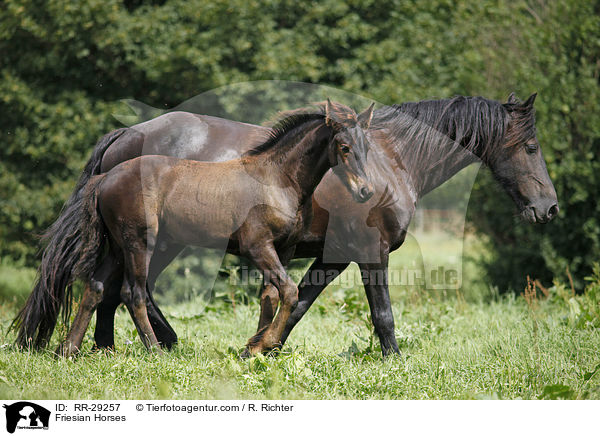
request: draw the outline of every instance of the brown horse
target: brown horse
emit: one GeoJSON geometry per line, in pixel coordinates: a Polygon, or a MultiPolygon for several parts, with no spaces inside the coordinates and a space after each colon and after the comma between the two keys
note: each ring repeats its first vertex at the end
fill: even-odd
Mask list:
{"type": "Polygon", "coordinates": [[[368,129],[374,105],[358,116],[348,107],[327,101],[323,111],[286,116],[275,128],[270,139],[246,153],[242,158],[219,163],[208,163],[155,155],[144,156],[124,162],[103,175],[95,177],[88,186],[85,213],[81,222],[82,246],[81,256],[74,270],[89,277],[91,285],[86,288],[71,330],[57,352],[66,356],[78,351],[92,315],[103,296],[104,285],[124,271],[120,296],[130,312],[142,341],[148,349],[159,344],[146,312],[146,287],[150,260],[158,247],[192,245],[221,249],[249,258],[263,274],[265,283],[277,291],[281,306],[274,320],[270,319],[248,343],[247,354],[269,350],[278,345],[288,318],[297,304],[297,287],[287,274],[283,266],[293,255],[295,247],[311,224],[313,192],[327,171],[333,168],[357,202],[366,202],[373,193],[364,170],[369,146],[363,129],[368,129]],[[101,260],[105,241],[111,253],[101,260]]]}
{"type": "MultiPolygon", "coordinates": [[[[364,280],[373,323],[381,342],[383,354],[399,352],[394,332],[394,322],[386,279],[389,253],[402,245],[418,200],[468,165],[480,159],[487,165],[515,202],[523,217],[532,222],[547,222],[558,213],[557,199],[535,133],[535,93],[523,103],[511,95],[506,103],[479,97],[457,97],[450,99],[424,101],[384,107],[375,111],[370,133],[373,145],[367,169],[376,194],[371,201],[359,205],[341,190],[337,178],[326,176],[315,193],[313,224],[295,250],[294,257],[316,257],[299,288],[299,302],[289,319],[282,338],[283,343],[296,324],[327,285],[353,261],[358,262],[362,277],[382,277],[382,281],[364,280]],[[311,278],[324,270],[327,281],[314,282],[311,278]],[[331,251],[345,253],[343,257],[327,255],[331,251]],[[377,256],[363,256],[366,251],[375,252],[377,256]]],[[[145,154],[163,154],[198,160],[217,161],[229,159],[255,146],[257,140],[269,132],[266,128],[208,116],[179,112],[172,112],[147,122],[107,134],[97,145],[71,198],[57,221],[49,230],[37,284],[17,321],[20,325],[18,344],[43,346],[51,336],[60,310],[67,319],[70,306],[67,292],[70,276],[53,267],[73,262],[68,253],[79,245],[76,218],[81,207],[84,189],[92,175],[107,171],[124,160],[145,154]]],[[[147,302],[150,319],[158,340],[167,347],[176,342],[177,336],[152,300],[153,281],[181,249],[176,246],[156,253],[152,260],[147,302]]],[[[110,347],[114,345],[113,328],[114,313],[121,301],[119,296],[120,278],[105,291],[105,298],[98,307],[95,338],[97,346],[110,347]]],[[[267,321],[277,295],[266,293],[262,306],[267,321]]]]}

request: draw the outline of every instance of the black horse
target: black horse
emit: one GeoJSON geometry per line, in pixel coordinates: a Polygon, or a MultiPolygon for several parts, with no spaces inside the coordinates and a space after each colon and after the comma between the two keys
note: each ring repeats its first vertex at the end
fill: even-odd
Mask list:
{"type": "MultiPolygon", "coordinates": [[[[369,175],[376,193],[370,202],[358,205],[342,189],[336,178],[326,176],[315,192],[313,224],[296,248],[294,257],[316,257],[299,288],[299,300],[287,323],[281,339],[282,345],[293,328],[324,288],[353,261],[359,263],[375,329],[380,339],[383,354],[400,353],[394,334],[394,323],[387,282],[389,253],[402,245],[419,199],[468,165],[479,160],[489,167],[495,177],[514,201],[521,215],[530,222],[547,222],[558,213],[557,197],[547,171],[535,130],[534,94],[523,103],[512,95],[503,103],[480,97],[458,97],[442,100],[431,100],[384,107],[375,111],[369,135],[381,153],[370,156],[369,175]],[[310,283],[315,271],[327,271],[325,282],[310,283]],[[330,209],[343,219],[339,225],[330,225],[330,209]]],[[[91,176],[108,170],[123,161],[145,154],[162,154],[198,160],[226,160],[251,148],[269,131],[265,128],[212,117],[175,112],[142,124],[110,133],[99,141],[75,190],[59,218],[46,234],[47,245],[43,255],[39,279],[26,305],[15,321],[20,327],[17,342],[22,345],[44,346],[49,340],[61,308],[66,320],[70,314],[70,280],[48,266],[50,258],[68,259],[68,251],[76,247],[78,230],[72,217],[82,205],[83,192],[91,176]],[[190,147],[189,134],[184,134],[192,126],[203,128],[203,136],[190,147]],[[218,142],[221,147],[209,147],[218,142]]],[[[158,341],[168,348],[177,341],[177,336],[152,299],[153,284],[157,276],[181,250],[178,246],[155,254],[150,267],[154,272],[148,283],[148,314],[158,341]]],[[[99,347],[113,347],[114,313],[119,303],[120,282],[111,291],[105,290],[105,298],[98,308],[95,341],[99,347]]],[[[270,320],[278,301],[276,293],[267,285],[261,296],[261,320],[270,320]]]]}

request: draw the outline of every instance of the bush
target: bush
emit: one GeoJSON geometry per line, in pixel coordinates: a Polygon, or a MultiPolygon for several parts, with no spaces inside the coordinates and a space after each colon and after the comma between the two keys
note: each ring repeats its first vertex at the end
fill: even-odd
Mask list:
{"type": "MultiPolygon", "coordinates": [[[[600,207],[593,197],[599,190],[600,103],[598,54],[600,50],[600,3],[574,0],[540,2],[485,0],[479,2],[439,0],[429,2],[375,1],[274,2],[270,0],[217,2],[197,0],[140,1],[60,0],[41,6],[19,0],[4,0],[0,28],[0,142],[0,256],[26,260],[28,265],[36,265],[37,236],[55,219],[72,188],[97,138],[120,125],[113,117],[120,99],[135,99],[162,110],[171,108],[204,91],[242,81],[276,79],[325,84],[368,96],[384,104],[463,94],[505,99],[512,90],[523,97],[537,90],[539,136],[559,198],[561,214],[545,227],[522,224],[511,218],[514,208],[507,199],[499,201],[489,176],[482,175],[476,184],[469,215],[475,228],[489,237],[492,255],[485,265],[489,278],[502,289],[523,289],[527,273],[548,283],[554,275],[563,276],[568,265],[575,278],[590,275],[591,262],[600,258],[600,207]]],[[[255,104],[238,105],[262,96],[245,94],[241,91],[220,97],[210,104],[226,113],[233,106],[241,119],[255,121],[255,104]]],[[[580,290],[584,284],[576,279],[575,286],[580,290]]]]}
{"type": "Polygon", "coordinates": [[[555,276],[567,281],[567,269],[572,273],[575,288],[580,292],[584,286],[582,278],[591,274],[593,262],[600,258],[600,204],[594,197],[600,190],[600,162],[598,153],[600,149],[600,65],[597,61],[600,48],[600,2],[550,2],[536,11],[538,19],[529,27],[522,21],[515,32],[516,53],[522,52],[522,60],[514,65],[514,80],[520,82],[523,88],[540,92],[536,102],[538,135],[559,200],[560,213],[551,223],[544,225],[531,225],[511,216],[515,210],[507,196],[494,194],[495,184],[487,173],[478,178],[470,203],[469,218],[476,229],[489,237],[492,256],[484,265],[490,280],[504,290],[521,290],[525,285],[525,276],[530,275],[548,284],[555,276]]]}

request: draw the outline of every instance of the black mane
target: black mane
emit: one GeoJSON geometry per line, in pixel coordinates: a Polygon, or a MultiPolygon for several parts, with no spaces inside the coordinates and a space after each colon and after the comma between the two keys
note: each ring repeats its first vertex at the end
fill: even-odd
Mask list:
{"type": "Polygon", "coordinates": [[[534,107],[519,102],[503,103],[481,97],[468,97],[458,96],[450,99],[429,100],[386,107],[376,110],[371,128],[376,136],[382,134],[398,162],[407,169],[413,180],[413,184],[420,193],[427,193],[466,165],[468,161],[475,162],[479,159],[488,165],[492,165],[500,152],[507,147],[523,143],[535,135],[534,107]]]}
{"type": "Polygon", "coordinates": [[[261,144],[247,151],[244,155],[253,156],[261,154],[276,147],[285,136],[292,131],[308,122],[318,120],[322,120],[325,122],[325,113],[294,113],[294,114],[286,116],[276,122],[269,133],[269,138],[261,144]]]}
{"type": "Polygon", "coordinates": [[[517,103],[505,104],[481,97],[468,97],[458,96],[450,99],[434,100],[426,100],[414,103],[413,102],[390,106],[378,110],[372,128],[381,128],[392,129],[394,133],[402,135],[413,151],[417,148],[426,147],[431,143],[452,142],[474,153],[485,161],[493,156],[501,146],[512,146],[531,138],[535,133],[534,127],[535,121],[533,108],[524,108],[517,103]]]}

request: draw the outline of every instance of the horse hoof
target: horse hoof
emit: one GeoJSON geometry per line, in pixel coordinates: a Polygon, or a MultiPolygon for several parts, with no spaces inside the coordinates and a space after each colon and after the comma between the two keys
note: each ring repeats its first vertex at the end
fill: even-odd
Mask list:
{"type": "Polygon", "coordinates": [[[173,347],[173,346],[177,344],[177,341],[169,341],[167,342],[159,342],[160,347],[164,350],[171,351],[173,347]]]}
{"type": "Polygon", "coordinates": [[[153,344],[152,346],[148,347],[148,349],[149,353],[155,355],[159,355],[159,356],[164,354],[161,348],[158,344],[153,344]]]}
{"type": "Polygon", "coordinates": [[[110,356],[115,355],[116,351],[115,346],[113,345],[106,345],[100,346],[96,344],[95,343],[90,351],[94,354],[101,354],[105,356],[110,356]]]}
{"type": "Polygon", "coordinates": [[[57,348],[55,352],[56,356],[67,359],[73,357],[79,350],[70,343],[62,342],[57,348]]]}

